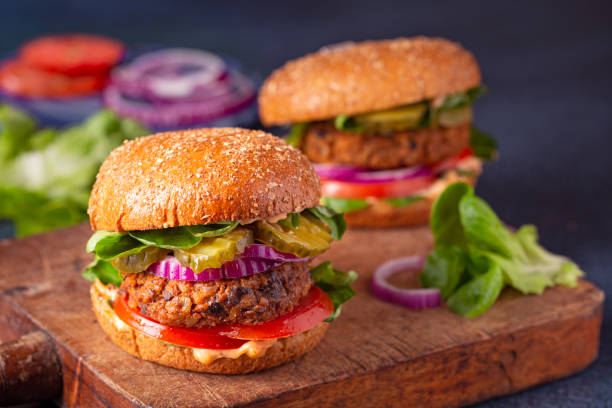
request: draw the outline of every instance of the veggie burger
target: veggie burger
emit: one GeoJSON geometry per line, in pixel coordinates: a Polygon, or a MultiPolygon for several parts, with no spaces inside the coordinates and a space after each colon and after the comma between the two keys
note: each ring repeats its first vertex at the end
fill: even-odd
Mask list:
{"type": "Polygon", "coordinates": [[[322,181],[323,203],[340,212],[346,213],[347,224],[355,226],[380,227],[420,224],[427,221],[432,203],[447,185],[459,180],[474,184],[481,171],[481,158],[490,159],[495,156],[495,140],[472,126],[472,103],[483,91],[480,69],[473,55],[458,44],[439,38],[416,37],[357,43],[344,43],[326,47],[317,52],[290,62],[273,73],[265,82],[259,96],[260,117],[264,125],[293,125],[287,141],[300,148],[313,163],[322,181]]]}
{"type": "Polygon", "coordinates": [[[93,308],[101,327],[116,344],[137,357],[181,369],[213,373],[236,374],[266,369],[298,358],[320,343],[330,321],[339,315],[342,304],[355,294],[349,286],[355,278],[354,271],[346,274],[332,268],[328,261],[310,269],[311,260],[328,249],[332,240],[340,238],[346,227],[343,216],[320,204],[320,182],[311,164],[299,151],[268,133],[237,128],[216,128],[162,133],[129,141],[113,151],[100,168],[90,198],[88,212],[94,233],[87,245],[87,250],[94,253],[95,259],[84,272],[84,276],[94,282],[91,288],[93,308]]]}

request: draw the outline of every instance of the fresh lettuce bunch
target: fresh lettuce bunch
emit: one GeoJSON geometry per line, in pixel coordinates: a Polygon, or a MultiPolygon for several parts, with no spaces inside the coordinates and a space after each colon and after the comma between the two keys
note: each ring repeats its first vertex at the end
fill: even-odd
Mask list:
{"type": "Polygon", "coordinates": [[[24,236],[74,224],[87,219],[86,209],[90,190],[100,165],[112,150],[124,141],[148,134],[148,130],[132,120],[120,118],[109,110],[103,110],[93,115],[81,124],[62,130],[48,128],[38,129],[35,121],[25,113],[7,105],[0,105],[0,219],[8,219],[14,222],[18,236],[24,236]]]}
{"type": "Polygon", "coordinates": [[[532,225],[526,225],[513,232],[504,225],[486,202],[475,195],[471,186],[465,183],[455,183],[447,188],[434,203],[430,221],[435,240],[435,249],[429,254],[420,278],[424,286],[439,288],[451,310],[464,316],[471,317],[482,314],[494,303],[504,286],[508,285],[525,294],[541,294],[545,288],[555,285],[576,286],[579,277],[584,275],[577,265],[565,257],[551,253],[538,244],[537,229],[532,225]]]}

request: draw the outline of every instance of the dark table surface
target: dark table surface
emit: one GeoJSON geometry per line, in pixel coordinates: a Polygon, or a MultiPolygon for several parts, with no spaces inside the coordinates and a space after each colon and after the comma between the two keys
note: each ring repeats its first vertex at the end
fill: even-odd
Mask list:
{"type": "MultiPolygon", "coordinates": [[[[240,59],[247,66],[264,76],[286,61],[333,42],[425,34],[447,37],[458,41],[477,55],[490,93],[476,104],[476,124],[498,137],[501,159],[487,166],[477,190],[496,210],[503,220],[512,225],[535,223],[539,229],[541,240],[551,250],[568,255],[586,271],[589,279],[609,293],[612,289],[612,182],[612,160],[610,156],[612,148],[612,2],[599,1],[549,2],[528,1],[480,2],[468,0],[403,2],[375,1],[244,2],[152,1],[45,1],[19,0],[0,4],[0,52],[7,52],[31,37],[50,32],[82,31],[111,35],[130,44],[158,43],[166,45],[198,47],[240,59]]],[[[606,302],[599,359],[584,372],[567,379],[481,404],[485,407],[612,407],[612,302],[606,302]]],[[[10,235],[10,229],[5,223],[0,229],[0,237],[10,235]]]]}

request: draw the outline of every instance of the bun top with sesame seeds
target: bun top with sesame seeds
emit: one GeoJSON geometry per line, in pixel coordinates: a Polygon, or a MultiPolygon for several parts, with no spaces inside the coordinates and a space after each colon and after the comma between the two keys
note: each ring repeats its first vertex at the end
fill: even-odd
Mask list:
{"type": "Polygon", "coordinates": [[[250,220],[278,216],[286,213],[295,212],[318,205],[320,194],[319,180],[309,161],[300,152],[269,133],[238,128],[212,128],[187,130],[163,133],[128,141],[113,151],[101,166],[90,197],[88,212],[93,230],[122,231],[158,229],[179,226],[205,224],[226,221],[250,220]]]}
{"type": "Polygon", "coordinates": [[[480,69],[473,55],[458,44],[441,38],[414,37],[356,43],[343,43],[323,48],[317,52],[289,62],[274,72],[264,83],[259,95],[259,108],[261,121],[266,125],[293,123],[328,119],[342,114],[349,115],[387,109],[465,90],[478,86],[481,80],[480,69]]]}

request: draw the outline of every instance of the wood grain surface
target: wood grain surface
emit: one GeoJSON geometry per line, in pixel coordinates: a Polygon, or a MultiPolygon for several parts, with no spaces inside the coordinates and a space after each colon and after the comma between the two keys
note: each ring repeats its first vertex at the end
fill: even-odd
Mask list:
{"type": "Polygon", "coordinates": [[[239,376],[208,375],[181,371],[136,359],[114,345],[97,325],[88,296],[89,283],[80,277],[81,270],[91,259],[83,250],[90,232],[87,224],[19,241],[0,241],[0,340],[10,341],[27,332],[42,329],[51,336],[62,361],[64,405],[88,407],[219,407],[424,406],[435,407],[464,405],[567,376],[583,369],[597,357],[604,294],[586,280],[574,289],[560,287],[548,290],[541,296],[524,296],[507,289],[494,307],[482,316],[466,320],[443,307],[422,311],[412,311],[380,301],[369,293],[369,278],[375,266],[390,258],[418,253],[424,254],[431,248],[432,238],[426,227],[385,231],[352,230],[322,258],[332,260],[337,269],[355,269],[360,276],[355,285],[357,296],[344,307],[343,314],[330,328],[324,340],[315,350],[298,361],[261,373],[239,376]]]}

